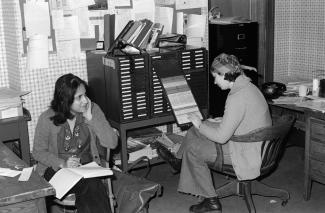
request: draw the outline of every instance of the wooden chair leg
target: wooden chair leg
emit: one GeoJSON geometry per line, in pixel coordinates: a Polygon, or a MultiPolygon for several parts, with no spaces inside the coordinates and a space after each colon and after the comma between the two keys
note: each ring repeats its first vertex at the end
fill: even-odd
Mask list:
{"type": "Polygon", "coordinates": [[[252,198],[251,189],[251,182],[241,182],[240,184],[242,185],[244,193],[244,199],[246,203],[249,213],[256,213],[256,211],[254,203],[252,198]]]}
{"type": "Polygon", "coordinates": [[[290,195],[288,191],[281,189],[272,187],[258,181],[255,180],[251,182],[251,191],[252,195],[258,195],[266,197],[276,197],[280,198],[283,202],[282,201],[282,205],[285,205],[288,201],[290,199],[290,195]]]}
{"type": "Polygon", "coordinates": [[[310,199],[311,189],[311,182],[312,182],[310,177],[305,177],[304,190],[304,195],[303,193],[304,200],[308,201],[310,199]]]}
{"type": "Polygon", "coordinates": [[[108,192],[109,199],[111,210],[112,213],[115,213],[115,198],[113,194],[112,187],[111,179],[109,178],[107,178],[107,182],[108,192]]]}
{"type": "Polygon", "coordinates": [[[216,191],[216,195],[217,193],[218,198],[222,198],[234,195],[237,195],[237,186],[238,182],[235,180],[230,182],[229,182],[222,186],[217,188],[216,191]]]}

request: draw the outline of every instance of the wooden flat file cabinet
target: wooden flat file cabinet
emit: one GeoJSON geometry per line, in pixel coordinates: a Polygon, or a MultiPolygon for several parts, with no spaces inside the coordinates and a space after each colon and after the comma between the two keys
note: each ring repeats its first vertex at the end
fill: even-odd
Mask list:
{"type": "Polygon", "coordinates": [[[304,199],[309,200],[311,192],[312,185],[312,181],[316,181],[325,184],[325,116],[322,112],[315,113],[317,112],[306,112],[306,128],[305,151],[305,177],[304,188],[305,186],[304,195],[304,199]]]}

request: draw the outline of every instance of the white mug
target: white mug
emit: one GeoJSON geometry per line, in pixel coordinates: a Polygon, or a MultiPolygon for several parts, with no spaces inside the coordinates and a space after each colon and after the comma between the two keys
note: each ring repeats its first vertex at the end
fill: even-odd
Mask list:
{"type": "Polygon", "coordinates": [[[309,92],[310,89],[306,86],[304,85],[300,85],[299,88],[299,96],[302,97],[307,96],[309,92]]]}

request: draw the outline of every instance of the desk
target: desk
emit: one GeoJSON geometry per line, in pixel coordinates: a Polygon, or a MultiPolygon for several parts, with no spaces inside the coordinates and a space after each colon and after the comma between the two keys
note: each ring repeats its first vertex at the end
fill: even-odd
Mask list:
{"type": "Polygon", "coordinates": [[[304,176],[305,174],[304,181],[304,199],[309,201],[311,192],[312,181],[317,181],[321,183],[325,184],[325,114],[318,111],[307,110],[305,111],[306,121],[305,148],[305,161],[304,176]]]}
{"type": "MultiPolygon", "coordinates": [[[[157,117],[149,119],[130,122],[128,123],[119,123],[112,120],[109,120],[111,126],[115,128],[119,131],[121,144],[121,159],[122,171],[126,171],[128,167],[127,146],[127,131],[130,130],[139,128],[144,127],[167,124],[170,123],[175,122],[175,119],[173,115],[169,115],[167,116],[157,117]]],[[[167,132],[171,132],[171,126],[168,126],[167,132]]]]}
{"type": "Polygon", "coordinates": [[[279,104],[269,103],[272,113],[274,111],[284,113],[295,113],[297,116],[297,122],[300,122],[297,127],[303,127],[303,130],[305,130],[305,142],[304,146],[305,150],[304,183],[304,199],[309,200],[311,195],[311,191],[312,181],[317,181],[321,183],[325,184],[325,114],[319,111],[303,108],[293,105],[279,104]]]}
{"type": "MultiPolygon", "coordinates": [[[[55,194],[53,187],[41,177],[37,173],[33,172],[29,180],[25,182],[19,182],[18,179],[19,176],[13,177],[6,177],[0,176],[1,187],[0,190],[0,212],[21,213],[21,212],[28,213],[42,213],[46,212],[45,197],[51,195],[55,194]]],[[[16,156],[7,146],[0,142],[0,167],[15,169],[14,166],[18,165],[22,167],[28,167],[27,164],[16,156]]]]}
{"type": "Polygon", "coordinates": [[[4,142],[9,141],[19,140],[20,151],[21,155],[20,157],[29,165],[30,165],[30,146],[28,132],[28,128],[26,119],[22,116],[12,118],[4,119],[0,119],[0,141],[4,142]]]}
{"type": "Polygon", "coordinates": [[[268,102],[272,116],[273,117],[277,117],[282,115],[283,114],[290,114],[295,116],[296,120],[294,126],[298,129],[305,131],[305,119],[304,108],[302,108],[292,104],[277,104],[272,102],[268,102]]]}

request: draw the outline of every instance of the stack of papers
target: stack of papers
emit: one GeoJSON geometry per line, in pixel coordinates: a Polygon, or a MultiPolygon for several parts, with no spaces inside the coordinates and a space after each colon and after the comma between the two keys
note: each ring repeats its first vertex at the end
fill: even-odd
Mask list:
{"type": "Polygon", "coordinates": [[[316,99],[312,100],[306,101],[299,103],[296,104],[297,106],[306,108],[319,111],[323,113],[325,112],[325,100],[323,99],[316,99]]]}
{"type": "Polygon", "coordinates": [[[0,90],[0,119],[3,119],[13,117],[22,116],[22,101],[21,96],[22,96],[29,93],[28,92],[24,92],[4,87],[1,87],[0,90]]]}
{"type": "Polygon", "coordinates": [[[300,103],[306,98],[302,97],[294,97],[284,96],[280,96],[279,98],[271,100],[275,103],[278,104],[295,104],[300,103]]]}

